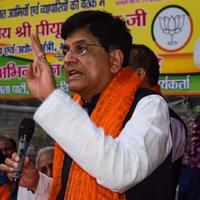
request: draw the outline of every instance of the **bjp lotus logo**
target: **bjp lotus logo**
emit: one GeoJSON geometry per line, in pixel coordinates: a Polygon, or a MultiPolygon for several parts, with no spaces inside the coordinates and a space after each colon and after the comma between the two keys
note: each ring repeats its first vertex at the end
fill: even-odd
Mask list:
{"type": "Polygon", "coordinates": [[[170,41],[167,43],[170,45],[176,45],[177,43],[175,39],[174,41],[174,35],[180,33],[182,30],[184,23],[185,15],[175,15],[177,16],[173,16],[167,17],[169,16],[159,17],[160,28],[162,29],[163,33],[170,35],[170,41]]]}
{"type": "Polygon", "coordinates": [[[178,6],[167,6],[160,11],[158,12],[153,21],[152,26],[152,35],[154,40],[159,47],[167,51],[175,51],[183,47],[187,43],[190,38],[192,31],[192,24],[191,19],[187,11],[184,9],[178,6]]]}

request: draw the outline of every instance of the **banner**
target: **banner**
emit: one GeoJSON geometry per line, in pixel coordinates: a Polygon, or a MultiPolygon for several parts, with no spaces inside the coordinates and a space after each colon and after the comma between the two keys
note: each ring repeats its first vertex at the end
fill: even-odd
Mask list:
{"type": "Polygon", "coordinates": [[[175,95],[184,95],[189,93],[191,95],[198,95],[200,94],[199,90],[199,86],[200,74],[184,74],[180,75],[161,75],[160,78],[159,83],[162,89],[162,93],[163,93],[166,95],[174,96],[175,95]]]}
{"type": "Polygon", "coordinates": [[[42,47],[53,69],[53,71],[58,87],[68,92],[68,85],[64,78],[63,62],[60,52],[63,42],[60,36],[62,23],[73,14],[83,10],[95,9],[108,11],[116,17],[124,19],[133,37],[133,42],[139,44],[145,44],[155,52],[159,59],[161,68],[160,70],[161,74],[160,81],[163,93],[167,95],[177,95],[181,94],[190,95],[200,95],[200,31],[199,24],[200,18],[198,6],[198,0],[96,0],[47,0],[39,1],[31,0],[27,1],[23,0],[17,2],[10,0],[0,0],[0,98],[7,99],[15,99],[32,98],[26,84],[26,68],[27,64],[31,63],[33,58],[29,38],[31,34],[37,32],[42,43],[42,47]]]}

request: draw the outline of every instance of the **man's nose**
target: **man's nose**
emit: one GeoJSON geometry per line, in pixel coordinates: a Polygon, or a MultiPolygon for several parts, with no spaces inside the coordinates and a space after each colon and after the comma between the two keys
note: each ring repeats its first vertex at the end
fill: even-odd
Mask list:
{"type": "Polygon", "coordinates": [[[69,51],[64,57],[64,63],[68,64],[73,62],[73,63],[78,61],[77,57],[73,52],[69,51]]]}

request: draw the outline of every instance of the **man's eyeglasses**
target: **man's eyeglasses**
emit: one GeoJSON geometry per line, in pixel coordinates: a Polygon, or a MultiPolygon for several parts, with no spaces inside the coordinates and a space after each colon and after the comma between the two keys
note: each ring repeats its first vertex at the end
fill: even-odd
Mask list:
{"type": "Polygon", "coordinates": [[[80,43],[76,45],[72,48],[70,48],[64,45],[62,49],[63,56],[66,56],[69,52],[74,55],[77,56],[82,56],[86,55],[88,51],[88,47],[91,46],[103,47],[103,46],[96,44],[92,44],[80,43]]]}

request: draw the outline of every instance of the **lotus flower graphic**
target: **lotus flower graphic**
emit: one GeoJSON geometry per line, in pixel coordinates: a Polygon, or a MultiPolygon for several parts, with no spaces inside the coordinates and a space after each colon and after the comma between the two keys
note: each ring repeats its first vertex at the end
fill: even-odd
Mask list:
{"type": "Polygon", "coordinates": [[[184,25],[185,17],[185,15],[180,15],[172,16],[172,14],[169,18],[169,16],[159,17],[159,22],[160,28],[161,28],[163,33],[170,35],[170,41],[168,43],[170,46],[178,44],[176,43],[178,42],[174,40],[174,35],[181,32],[184,25]]]}

